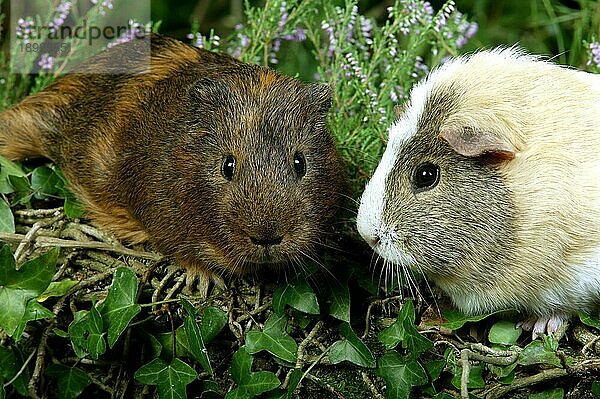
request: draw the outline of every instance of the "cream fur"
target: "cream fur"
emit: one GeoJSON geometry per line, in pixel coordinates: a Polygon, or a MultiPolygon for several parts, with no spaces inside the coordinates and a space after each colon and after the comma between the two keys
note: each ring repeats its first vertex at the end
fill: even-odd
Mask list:
{"type": "Polygon", "coordinates": [[[478,298],[461,298],[465,309],[472,311],[491,310],[515,298],[526,297],[514,291],[539,290],[533,302],[518,304],[523,308],[529,308],[542,315],[562,306],[575,310],[588,306],[590,297],[596,298],[600,292],[600,267],[586,267],[598,253],[600,246],[600,84],[596,76],[554,65],[520,53],[512,49],[476,53],[467,60],[458,60],[462,67],[442,72],[434,84],[439,88],[458,86],[463,93],[458,111],[447,119],[445,124],[458,126],[489,127],[517,149],[515,159],[501,164],[502,171],[513,192],[519,217],[517,243],[519,264],[513,266],[508,278],[498,281],[497,291],[489,293],[489,304],[479,303],[478,298]],[[542,270],[543,279],[531,269],[542,270]],[[581,275],[589,283],[582,287],[581,275]],[[515,88],[520,92],[514,96],[515,88]]]}
{"type": "MultiPolygon", "coordinates": [[[[402,145],[416,133],[416,123],[432,90],[460,92],[455,109],[442,123],[442,128],[472,128],[491,131],[516,150],[514,159],[498,164],[507,185],[511,188],[517,213],[516,264],[509,265],[504,277],[493,276],[498,279],[494,289],[436,281],[451,297],[459,308],[468,313],[479,313],[507,307],[516,307],[542,316],[567,314],[590,308],[600,298],[600,77],[553,64],[511,48],[480,52],[468,57],[455,58],[433,72],[411,92],[411,101],[404,116],[391,127],[389,143],[381,163],[363,195],[358,215],[358,231],[372,236],[389,229],[381,224],[386,178],[402,145]]],[[[410,254],[398,254],[399,248],[390,249],[383,241],[376,249],[382,257],[390,260],[411,258],[410,254]]],[[[480,275],[482,281],[492,276],[480,275]]]]}

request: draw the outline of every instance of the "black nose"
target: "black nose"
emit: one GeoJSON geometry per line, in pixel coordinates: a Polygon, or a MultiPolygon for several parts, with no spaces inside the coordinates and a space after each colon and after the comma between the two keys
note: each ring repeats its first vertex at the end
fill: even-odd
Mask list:
{"type": "Polygon", "coordinates": [[[256,237],[250,236],[250,239],[253,244],[261,246],[266,246],[277,245],[281,243],[283,239],[283,236],[268,236],[256,237]]]}

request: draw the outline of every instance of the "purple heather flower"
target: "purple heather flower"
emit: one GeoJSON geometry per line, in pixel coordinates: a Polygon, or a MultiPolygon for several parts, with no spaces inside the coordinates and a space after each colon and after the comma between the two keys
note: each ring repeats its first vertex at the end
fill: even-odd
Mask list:
{"type": "Polygon", "coordinates": [[[23,40],[24,43],[28,43],[30,38],[36,35],[34,33],[35,23],[31,17],[21,18],[17,19],[16,33],[16,37],[23,40]]]}
{"type": "Polygon", "coordinates": [[[38,64],[42,70],[46,71],[50,71],[53,67],[54,63],[54,57],[50,57],[48,53],[44,53],[40,58],[40,60],[38,64]]]}
{"type": "Polygon", "coordinates": [[[282,2],[280,7],[280,11],[281,15],[279,22],[278,20],[278,25],[281,30],[285,24],[287,20],[289,15],[287,10],[287,6],[286,2],[282,2]]]}
{"type": "Polygon", "coordinates": [[[99,6],[99,11],[101,15],[106,15],[106,10],[112,10],[113,8],[113,0],[102,0],[102,2],[99,1],[101,0],[90,0],[91,3],[99,6]]]}
{"type": "Polygon", "coordinates": [[[123,43],[129,42],[137,38],[140,38],[151,32],[151,24],[142,25],[134,20],[129,20],[128,25],[129,27],[127,31],[118,38],[107,45],[107,49],[123,43]]]}
{"type": "Polygon", "coordinates": [[[590,49],[592,58],[589,63],[593,62],[598,67],[600,67],[600,42],[593,42],[589,44],[590,49]]]}

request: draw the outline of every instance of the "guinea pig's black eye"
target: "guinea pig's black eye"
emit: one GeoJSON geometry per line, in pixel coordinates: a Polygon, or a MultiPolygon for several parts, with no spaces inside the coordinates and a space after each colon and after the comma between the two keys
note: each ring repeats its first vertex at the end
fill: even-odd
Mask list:
{"type": "Polygon", "coordinates": [[[439,181],[440,173],[439,166],[428,162],[418,165],[414,172],[413,179],[413,184],[416,190],[421,191],[428,190],[436,186],[439,181]]]}
{"type": "Polygon", "coordinates": [[[221,172],[224,178],[230,181],[232,180],[234,175],[236,164],[236,160],[234,156],[232,155],[228,155],[223,158],[222,168],[221,166],[221,172]]]}
{"type": "Polygon", "coordinates": [[[297,152],[294,154],[293,163],[294,169],[296,173],[300,178],[304,176],[306,173],[306,161],[304,156],[301,152],[297,152]]]}

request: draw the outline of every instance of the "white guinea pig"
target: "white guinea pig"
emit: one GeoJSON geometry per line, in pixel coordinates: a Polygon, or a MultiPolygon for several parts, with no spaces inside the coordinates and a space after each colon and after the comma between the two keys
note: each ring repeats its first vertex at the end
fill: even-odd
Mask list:
{"type": "Polygon", "coordinates": [[[389,140],[384,154],[362,196],[357,219],[358,231],[380,256],[393,263],[421,271],[447,293],[457,307],[466,314],[478,314],[506,308],[516,308],[532,316],[523,326],[535,334],[556,331],[567,318],[580,310],[591,311],[600,303],[600,76],[558,66],[512,48],[486,51],[450,60],[414,87],[404,112],[389,130],[389,140]]]}

